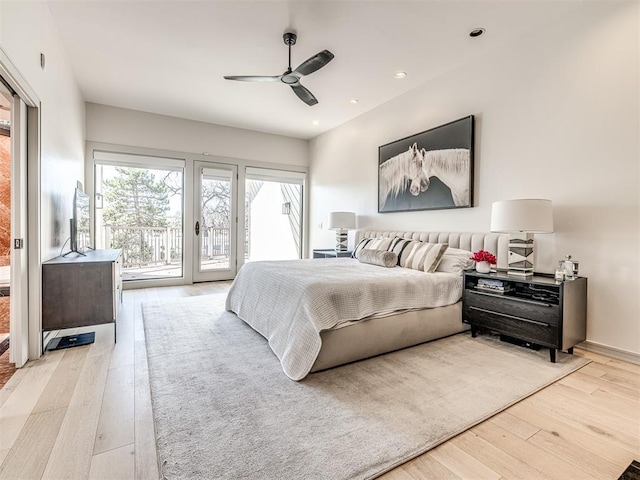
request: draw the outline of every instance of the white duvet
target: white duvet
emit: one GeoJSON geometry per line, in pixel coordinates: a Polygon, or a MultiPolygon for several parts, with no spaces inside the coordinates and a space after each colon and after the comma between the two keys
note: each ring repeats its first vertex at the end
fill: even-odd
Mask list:
{"type": "Polygon", "coordinates": [[[376,315],[411,309],[434,308],[456,303],[462,297],[462,277],[456,274],[442,273],[427,273],[400,267],[388,268],[365,264],[350,258],[249,262],[241,268],[228,293],[225,306],[267,339],[271,348],[280,360],[284,373],[293,380],[301,380],[309,373],[321,349],[321,331],[338,327],[342,323],[360,320],[376,315]]]}

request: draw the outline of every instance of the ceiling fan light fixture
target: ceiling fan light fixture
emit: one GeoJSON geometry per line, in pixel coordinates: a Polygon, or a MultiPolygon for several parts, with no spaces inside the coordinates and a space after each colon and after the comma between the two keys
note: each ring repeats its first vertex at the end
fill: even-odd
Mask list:
{"type": "Polygon", "coordinates": [[[406,77],[407,75],[407,73],[403,71],[398,71],[392,76],[397,79],[402,79],[406,77]]]}

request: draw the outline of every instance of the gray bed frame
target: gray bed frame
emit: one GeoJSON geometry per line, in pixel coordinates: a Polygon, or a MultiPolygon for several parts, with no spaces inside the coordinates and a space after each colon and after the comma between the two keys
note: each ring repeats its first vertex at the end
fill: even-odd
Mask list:
{"type": "MultiPolygon", "coordinates": [[[[366,320],[340,328],[321,332],[322,348],[310,372],[315,372],[441,338],[468,330],[469,326],[462,323],[462,309],[460,301],[452,305],[436,308],[412,311],[390,316],[366,320]]],[[[471,251],[486,250],[495,254],[498,261],[497,268],[507,269],[508,234],[480,233],[383,231],[357,231],[355,241],[356,245],[362,238],[389,237],[399,237],[436,243],[448,243],[450,247],[459,248],[471,251]]]]}

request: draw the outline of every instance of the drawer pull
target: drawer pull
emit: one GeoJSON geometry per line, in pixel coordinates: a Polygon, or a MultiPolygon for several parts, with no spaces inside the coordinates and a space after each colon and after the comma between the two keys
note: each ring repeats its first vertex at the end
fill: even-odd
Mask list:
{"type": "Polygon", "coordinates": [[[481,308],[472,306],[469,306],[470,310],[474,310],[495,315],[509,318],[524,322],[538,325],[546,327],[550,327],[550,325],[546,323],[516,316],[502,313],[481,308]]]}
{"type": "Polygon", "coordinates": [[[548,307],[552,307],[553,305],[539,301],[521,298],[510,296],[505,296],[502,294],[495,294],[477,291],[477,290],[468,289],[466,291],[473,294],[497,298],[506,298],[518,302],[526,303],[548,307]]]}

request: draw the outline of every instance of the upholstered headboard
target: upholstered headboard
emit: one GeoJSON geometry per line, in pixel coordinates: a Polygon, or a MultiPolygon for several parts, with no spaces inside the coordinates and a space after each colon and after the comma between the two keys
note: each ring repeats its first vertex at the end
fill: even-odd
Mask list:
{"type": "Polygon", "coordinates": [[[494,254],[497,258],[497,269],[507,269],[508,265],[508,234],[489,233],[485,232],[478,233],[468,232],[447,232],[377,231],[357,230],[355,239],[356,244],[363,238],[388,237],[398,237],[435,243],[448,243],[450,247],[458,248],[468,250],[474,252],[480,250],[485,250],[494,254]]]}

